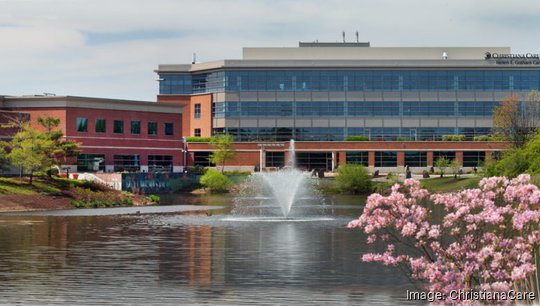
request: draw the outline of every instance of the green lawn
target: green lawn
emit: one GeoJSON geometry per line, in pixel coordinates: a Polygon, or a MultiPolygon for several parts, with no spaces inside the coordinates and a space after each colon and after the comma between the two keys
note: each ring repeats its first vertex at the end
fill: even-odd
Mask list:
{"type": "Polygon", "coordinates": [[[62,194],[61,188],[63,184],[55,180],[50,181],[50,182],[44,179],[35,179],[32,186],[28,184],[27,180],[21,180],[18,178],[0,178],[0,194],[21,194],[26,195],[39,194],[58,195],[62,194]]]}
{"type": "Polygon", "coordinates": [[[480,177],[473,177],[459,178],[455,179],[452,175],[452,177],[434,178],[425,179],[421,180],[422,187],[432,192],[440,193],[451,192],[459,191],[465,189],[477,188],[479,183],[482,178],[480,177]]]}

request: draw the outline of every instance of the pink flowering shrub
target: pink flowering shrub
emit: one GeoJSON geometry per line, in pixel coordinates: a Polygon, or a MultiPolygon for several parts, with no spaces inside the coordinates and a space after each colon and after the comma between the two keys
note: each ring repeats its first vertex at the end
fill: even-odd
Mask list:
{"type": "Polygon", "coordinates": [[[448,294],[453,290],[465,290],[506,291],[523,285],[535,270],[534,252],[540,242],[539,222],[540,218],[540,190],[534,185],[530,184],[530,176],[523,174],[512,180],[502,177],[484,178],[479,184],[479,189],[470,189],[455,193],[430,195],[427,190],[421,189],[418,181],[409,179],[405,181],[403,186],[394,185],[389,196],[373,194],[368,197],[362,216],[348,224],[348,228],[361,228],[367,236],[368,243],[381,241],[387,246],[383,252],[364,254],[362,260],[366,262],[377,262],[391,266],[400,266],[406,269],[413,278],[424,284],[426,290],[448,294]]]}

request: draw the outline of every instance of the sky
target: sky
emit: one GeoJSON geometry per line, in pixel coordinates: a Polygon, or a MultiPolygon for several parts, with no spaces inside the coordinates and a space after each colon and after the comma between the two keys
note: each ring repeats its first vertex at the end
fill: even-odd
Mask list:
{"type": "Polygon", "coordinates": [[[239,59],[242,55],[242,47],[294,47],[301,41],[342,41],[341,33],[345,30],[347,41],[355,41],[355,32],[359,31],[360,41],[370,41],[372,46],[510,46],[514,53],[540,53],[540,0],[497,1],[493,0],[393,0],[129,0],[0,0],[0,95],[28,95],[50,93],[65,95],[155,101],[158,93],[158,78],[154,71],[161,64],[185,64],[191,62],[193,53],[197,53],[197,61],[202,62],[223,59],[239,59]]]}

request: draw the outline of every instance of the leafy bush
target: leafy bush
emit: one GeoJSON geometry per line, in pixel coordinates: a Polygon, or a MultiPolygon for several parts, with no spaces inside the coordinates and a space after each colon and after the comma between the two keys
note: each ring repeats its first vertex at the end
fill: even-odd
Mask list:
{"type": "Polygon", "coordinates": [[[443,141],[465,141],[465,135],[443,135],[442,138],[443,141]]]}
{"type": "Polygon", "coordinates": [[[398,137],[397,136],[396,141],[407,141],[410,140],[406,137],[398,137]]]}
{"type": "Polygon", "coordinates": [[[479,135],[481,136],[476,136],[472,139],[475,141],[505,141],[505,138],[503,137],[498,136],[484,135],[479,135]]]}
{"type": "Polygon", "coordinates": [[[228,177],[214,169],[208,169],[204,175],[200,178],[200,182],[204,187],[208,189],[213,193],[221,193],[228,192],[230,187],[232,186],[232,183],[228,177]]]}
{"type": "Polygon", "coordinates": [[[200,165],[196,165],[188,169],[189,172],[196,175],[202,175],[206,172],[206,168],[200,165]]]}
{"type": "Polygon", "coordinates": [[[517,176],[522,173],[527,173],[532,175],[534,181],[540,177],[540,132],[538,132],[536,136],[522,147],[509,150],[504,153],[500,161],[491,160],[486,162],[484,166],[485,176],[506,176],[512,178],[517,176]]]}
{"type": "Polygon", "coordinates": [[[210,142],[211,138],[212,137],[206,137],[190,136],[191,137],[186,137],[186,142],[210,142]]]}
{"type": "Polygon", "coordinates": [[[349,136],[344,140],[349,141],[369,141],[369,138],[366,136],[349,136]]]}
{"type": "Polygon", "coordinates": [[[370,177],[366,168],[360,165],[352,164],[346,164],[339,167],[336,178],[336,182],[338,187],[342,192],[351,193],[368,193],[372,191],[372,183],[370,177]]]}
{"type": "Polygon", "coordinates": [[[152,195],[154,194],[148,196],[149,201],[150,200],[156,204],[157,205],[159,205],[160,201],[160,197],[156,195],[152,195]]]}

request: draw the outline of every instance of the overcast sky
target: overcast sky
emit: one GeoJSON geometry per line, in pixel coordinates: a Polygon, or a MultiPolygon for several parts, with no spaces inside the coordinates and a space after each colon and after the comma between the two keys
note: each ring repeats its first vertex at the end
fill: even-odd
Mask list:
{"type": "Polygon", "coordinates": [[[540,0],[495,1],[491,0],[394,0],[113,0],[0,0],[0,95],[15,95],[53,93],[60,95],[72,95],[154,101],[158,90],[157,76],[153,71],[160,64],[181,64],[191,62],[192,53],[196,52],[198,61],[241,58],[242,47],[285,46],[296,46],[299,41],[341,41],[341,31],[345,30],[349,41],[354,40],[354,31],[359,30],[361,41],[370,41],[373,46],[511,46],[513,52],[527,52],[540,53],[540,0]]]}

